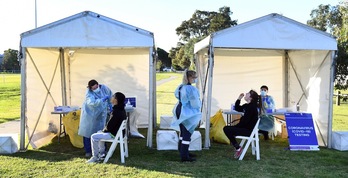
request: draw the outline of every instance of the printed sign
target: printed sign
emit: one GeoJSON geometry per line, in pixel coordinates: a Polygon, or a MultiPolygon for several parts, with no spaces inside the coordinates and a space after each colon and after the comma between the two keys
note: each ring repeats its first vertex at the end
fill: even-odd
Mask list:
{"type": "Polygon", "coordinates": [[[132,106],[135,107],[136,107],[136,97],[135,96],[133,97],[126,97],[125,102],[125,104],[129,101],[132,106]]]}
{"type": "Polygon", "coordinates": [[[313,122],[312,115],[313,114],[307,113],[285,113],[286,124],[288,133],[289,140],[290,150],[298,150],[311,151],[315,151],[319,150],[319,147],[313,122]]]}

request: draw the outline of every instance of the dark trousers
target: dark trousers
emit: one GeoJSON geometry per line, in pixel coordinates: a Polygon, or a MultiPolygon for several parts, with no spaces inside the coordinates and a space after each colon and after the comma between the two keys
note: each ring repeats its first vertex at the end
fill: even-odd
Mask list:
{"type": "Polygon", "coordinates": [[[235,137],[238,136],[250,136],[250,135],[252,131],[248,129],[244,128],[240,128],[233,126],[225,126],[223,129],[223,130],[225,134],[229,139],[232,145],[237,149],[240,147],[235,137]]]}
{"type": "Polygon", "coordinates": [[[86,137],[83,137],[84,149],[86,153],[92,153],[91,144],[91,139],[86,137]]]}
{"type": "Polygon", "coordinates": [[[191,139],[191,135],[192,135],[186,128],[183,124],[179,124],[180,128],[180,137],[182,137],[182,140],[179,140],[179,145],[180,149],[179,147],[180,155],[181,159],[185,159],[189,158],[189,146],[191,139]],[[180,144],[181,141],[181,146],[180,144]]]}

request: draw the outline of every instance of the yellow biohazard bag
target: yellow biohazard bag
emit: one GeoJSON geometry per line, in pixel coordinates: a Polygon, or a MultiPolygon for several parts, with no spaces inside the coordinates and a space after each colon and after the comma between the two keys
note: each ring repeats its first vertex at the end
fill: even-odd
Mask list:
{"type": "Polygon", "coordinates": [[[74,146],[78,148],[83,148],[84,146],[83,141],[83,137],[79,135],[78,136],[78,131],[80,120],[80,116],[81,110],[76,111],[70,112],[68,114],[63,117],[63,124],[65,128],[66,133],[69,135],[70,141],[72,144],[74,146]]]}
{"type": "Polygon", "coordinates": [[[215,142],[227,144],[230,144],[230,142],[226,135],[225,134],[223,130],[223,129],[226,125],[226,123],[223,117],[223,114],[221,108],[215,115],[210,118],[210,124],[211,122],[210,131],[210,139],[214,141],[215,142]]]}

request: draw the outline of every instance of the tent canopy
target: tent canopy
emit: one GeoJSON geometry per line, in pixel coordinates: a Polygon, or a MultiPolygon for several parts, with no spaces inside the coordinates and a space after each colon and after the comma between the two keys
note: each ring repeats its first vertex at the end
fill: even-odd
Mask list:
{"type": "Polygon", "coordinates": [[[330,145],[331,135],[332,105],[333,83],[333,60],[334,54],[337,49],[337,42],[333,36],[278,14],[270,14],[248,22],[216,32],[196,44],[194,50],[196,67],[200,76],[200,80],[198,86],[201,92],[203,103],[203,119],[206,129],[205,147],[209,147],[210,143],[209,136],[209,120],[210,116],[220,109],[229,109],[238,97],[240,93],[253,89],[259,92],[260,86],[266,84],[269,88],[269,94],[275,98],[276,108],[293,107],[299,104],[301,111],[312,113],[318,140],[321,145],[330,145]]]}
{"type": "Polygon", "coordinates": [[[105,84],[114,92],[122,92],[128,97],[136,97],[137,106],[134,116],[138,118],[137,126],[142,127],[151,126],[155,115],[155,62],[153,57],[155,54],[153,33],[101,15],[90,11],[85,11],[21,34],[21,79],[21,141],[20,148],[24,150],[25,131],[27,131],[32,147],[39,147],[52,139],[55,135],[49,131],[48,126],[53,124],[59,126],[59,115],[51,115],[54,106],[64,105],[81,106],[85,98],[86,87],[89,80],[95,79],[101,84],[105,84]]]}

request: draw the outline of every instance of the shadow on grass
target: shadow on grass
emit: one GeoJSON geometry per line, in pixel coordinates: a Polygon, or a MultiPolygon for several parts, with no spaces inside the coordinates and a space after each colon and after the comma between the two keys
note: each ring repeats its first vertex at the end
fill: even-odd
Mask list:
{"type": "MultiPolygon", "coordinates": [[[[325,148],[320,148],[320,151],[297,151],[288,151],[288,140],[277,137],[273,140],[266,141],[260,138],[260,144],[261,160],[256,161],[249,148],[242,162],[233,158],[234,149],[230,145],[216,143],[212,143],[210,148],[195,152],[197,155],[197,161],[193,163],[181,163],[178,151],[174,150],[166,151],[158,151],[156,148],[156,129],[153,134],[153,148],[146,147],[146,139],[134,138],[129,138],[129,156],[126,160],[125,165],[120,163],[119,145],[107,164],[99,166],[106,166],[110,168],[114,168],[118,166],[123,166],[131,168],[136,168],[139,172],[140,170],[161,172],[174,175],[194,177],[225,177],[238,176],[255,177],[255,172],[262,177],[290,177],[303,177],[305,174],[310,177],[324,175],[334,169],[340,175],[346,175],[346,166],[348,163],[348,156],[347,152],[341,152],[325,148]]],[[[8,156],[27,159],[42,160],[52,162],[61,162],[83,164],[89,158],[85,158],[83,148],[76,148],[72,146],[68,137],[60,139],[61,143],[58,143],[57,136],[51,143],[36,150],[29,150],[22,153],[18,153],[8,156]]],[[[139,129],[140,133],[146,136],[147,129],[139,129]]],[[[202,135],[202,142],[204,142],[204,129],[199,129],[202,135]]]]}

